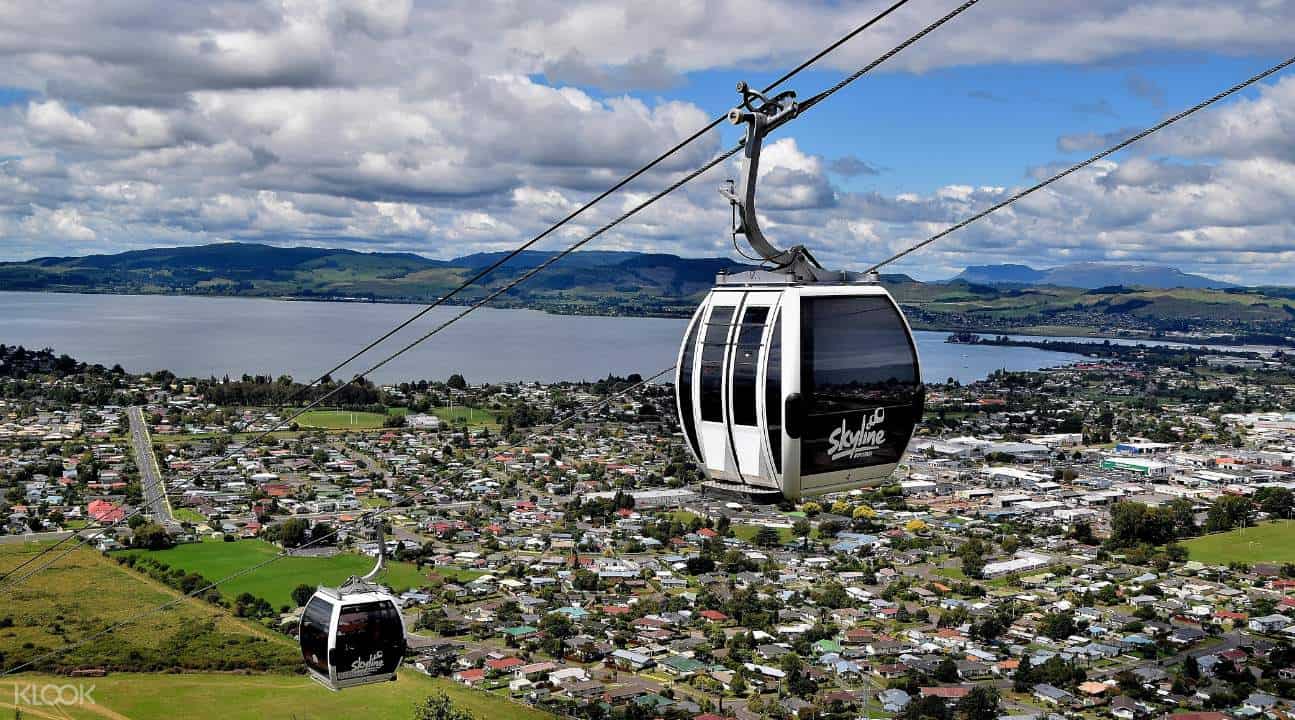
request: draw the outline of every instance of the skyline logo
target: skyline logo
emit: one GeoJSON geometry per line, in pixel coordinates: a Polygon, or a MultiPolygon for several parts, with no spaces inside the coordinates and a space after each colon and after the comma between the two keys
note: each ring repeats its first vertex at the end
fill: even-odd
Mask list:
{"type": "Polygon", "coordinates": [[[383,659],[383,652],[379,650],[371,656],[367,658],[358,658],[353,661],[349,670],[338,674],[338,679],[347,679],[365,676],[373,674],[382,670],[384,664],[383,659]]]}
{"type": "Polygon", "coordinates": [[[885,420],[885,408],[876,408],[871,416],[862,417],[858,431],[849,429],[846,419],[842,419],[840,427],[833,430],[828,439],[829,446],[828,451],[829,458],[834,462],[843,459],[852,459],[870,455],[885,443],[885,430],[882,426],[885,420]]]}

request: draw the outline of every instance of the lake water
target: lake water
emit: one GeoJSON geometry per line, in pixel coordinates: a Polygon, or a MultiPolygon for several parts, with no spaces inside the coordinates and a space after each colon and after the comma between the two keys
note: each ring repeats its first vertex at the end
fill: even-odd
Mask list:
{"type": "MultiPolygon", "coordinates": [[[[280,301],[267,299],[0,292],[0,344],[48,347],[86,362],[121,365],[134,373],[166,368],[182,376],[289,375],[306,382],[412,315],[420,306],[391,304],[280,301]]],[[[583,380],[634,373],[649,375],[673,364],[686,321],[678,319],[566,316],[521,309],[480,309],[370,376],[378,383],[423,379],[438,380],[458,371],[470,382],[583,380]]],[[[1068,364],[1080,356],[1027,348],[945,344],[945,332],[917,332],[925,379],[940,382],[951,376],[965,383],[984,378],[996,369],[1029,370],[1068,364]]],[[[337,376],[349,378],[461,310],[449,307],[436,309],[337,376]]]]}

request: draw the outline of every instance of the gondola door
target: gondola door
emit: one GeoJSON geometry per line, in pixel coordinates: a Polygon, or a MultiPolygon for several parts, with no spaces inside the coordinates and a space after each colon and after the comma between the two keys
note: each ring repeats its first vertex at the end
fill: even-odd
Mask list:
{"type": "Polygon", "coordinates": [[[766,431],[761,428],[763,369],[768,359],[774,317],[781,292],[753,291],[745,294],[736,315],[737,321],[732,333],[727,372],[728,385],[726,392],[731,446],[738,474],[744,483],[767,489],[777,489],[776,471],[772,468],[767,446],[766,431]]]}
{"type": "Polygon", "coordinates": [[[696,422],[701,455],[708,476],[730,482],[740,482],[726,418],[728,413],[726,398],[728,352],[744,292],[713,291],[708,298],[708,306],[700,328],[696,367],[697,378],[695,390],[696,422]]]}

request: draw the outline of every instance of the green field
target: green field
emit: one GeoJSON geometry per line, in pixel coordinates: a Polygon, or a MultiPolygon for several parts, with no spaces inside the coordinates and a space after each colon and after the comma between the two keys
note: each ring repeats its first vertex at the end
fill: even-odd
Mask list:
{"type": "MultiPolygon", "coordinates": [[[[292,604],[291,592],[298,584],[317,585],[336,585],[352,575],[362,575],[372,568],[373,559],[358,554],[343,553],[330,558],[285,557],[253,573],[235,579],[219,587],[226,597],[233,598],[244,592],[266,599],[275,608],[292,604]]],[[[171,566],[198,573],[214,581],[272,557],[279,552],[278,546],[259,540],[242,540],[232,543],[213,541],[180,545],[166,550],[154,551],[130,550],[121,552],[148,555],[171,566]]],[[[390,562],[378,580],[399,591],[427,584],[425,577],[410,563],[390,562]]]]}
{"type": "Polygon", "coordinates": [[[521,720],[545,720],[554,716],[480,691],[470,690],[445,679],[434,679],[407,669],[397,681],[330,692],[303,676],[198,674],[117,674],[78,681],[62,676],[25,675],[0,680],[0,706],[6,716],[14,706],[14,686],[30,683],[62,685],[79,682],[95,686],[92,695],[96,705],[22,708],[22,718],[69,718],[76,720],[112,718],[116,720],[159,720],[182,717],[188,720],[257,720],[268,718],[355,720],[411,718],[414,705],[440,689],[447,693],[457,706],[470,712],[479,720],[502,718],[521,720]]]}
{"type": "Polygon", "coordinates": [[[375,429],[381,428],[387,416],[380,413],[360,412],[341,410],[312,410],[304,413],[295,421],[299,427],[332,430],[352,430],[375,429]]]}
{"type": "Polygon", "coordinates": [[[1190,559],[1213,565],[1225,565],[1231,562],[1295,562],[1295,521],[1278,521],[1257,526],[1199,537],[1183,542],[1190,554],[1190,559]]]}
{"type": "MultiPolygon", "coordinates": [[[[14,626],[0,629],[0,667],[11,668],[51,650],[74,644],[117,623],[177,599],[180,593],[123,567],[92,550],[80,548],[28,579],[7,584],[0,607],[0,618],[11,618],[14,626]]],[[[195,670],[222,670],[237,667],[289,670],[299,666],[299,655],[291,640],[252,623],[234,618],[223,610],[197,599],[185,599],[173,608],[123,626],[84,645],[49,660],[43,667],[54,668],[102,666],[140,668],[185,668],[195,670]]],[[[8,572],[48,544],[0,545],[0,572],[8,572]]]]}
{"type": "MultiPolygon", "coordinates": [[[[752,542],[757,534],[764,526],[748,524],[733,524],[732,529],[734,537],[747,542],[752,542]]],[[[786,543],[792,540],[794,536],[790,528],[781,527],[775,528],[778,532],[780,543],[786,543]]]]}
{"type": "Polygon", "coordinates": [[[176,520],[183,522],[187,522],[198,525],[207,523],[207,519],[203,516],[192,509],[180,507],[173,510],[173,515],[176,520]]]}
{"type": "Polygon", "coordinates": [[[432,408],[430,412],[446,423],[453,423],[464,420],[471,428],[487,427],[493,430],[500,426],[498,415],[492,411],[483,409],[458,406],[451,407],[445,406],[432,408]]]}

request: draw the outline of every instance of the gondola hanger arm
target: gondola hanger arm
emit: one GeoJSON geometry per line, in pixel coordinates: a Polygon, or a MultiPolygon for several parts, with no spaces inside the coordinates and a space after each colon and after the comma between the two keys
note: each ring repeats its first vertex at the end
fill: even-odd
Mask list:
{"type": "Polygon", "coordinates": [[[801,244],[784,251],[773,245],[764,234],[758,220],[755,197],[759,173],[759,163],[765,135],[798,116],[799,110],[794,91],[785,91],[771,98],[751,88],[744,82],[738,82],[737,91],[742,94],[742,103],[728,112],[727,118],[732,125],[746,125],[746,135],[743,141],[743,165],[737,189],[721,188],[720,193],[728,199],[737,211],[738,223],[733,234],[742,234],[758,256],[774,264],[779,271],[789,274],[798,281],[819,282],[839,280],[841,274],[825,271],[809,251],[801,244]]]}

